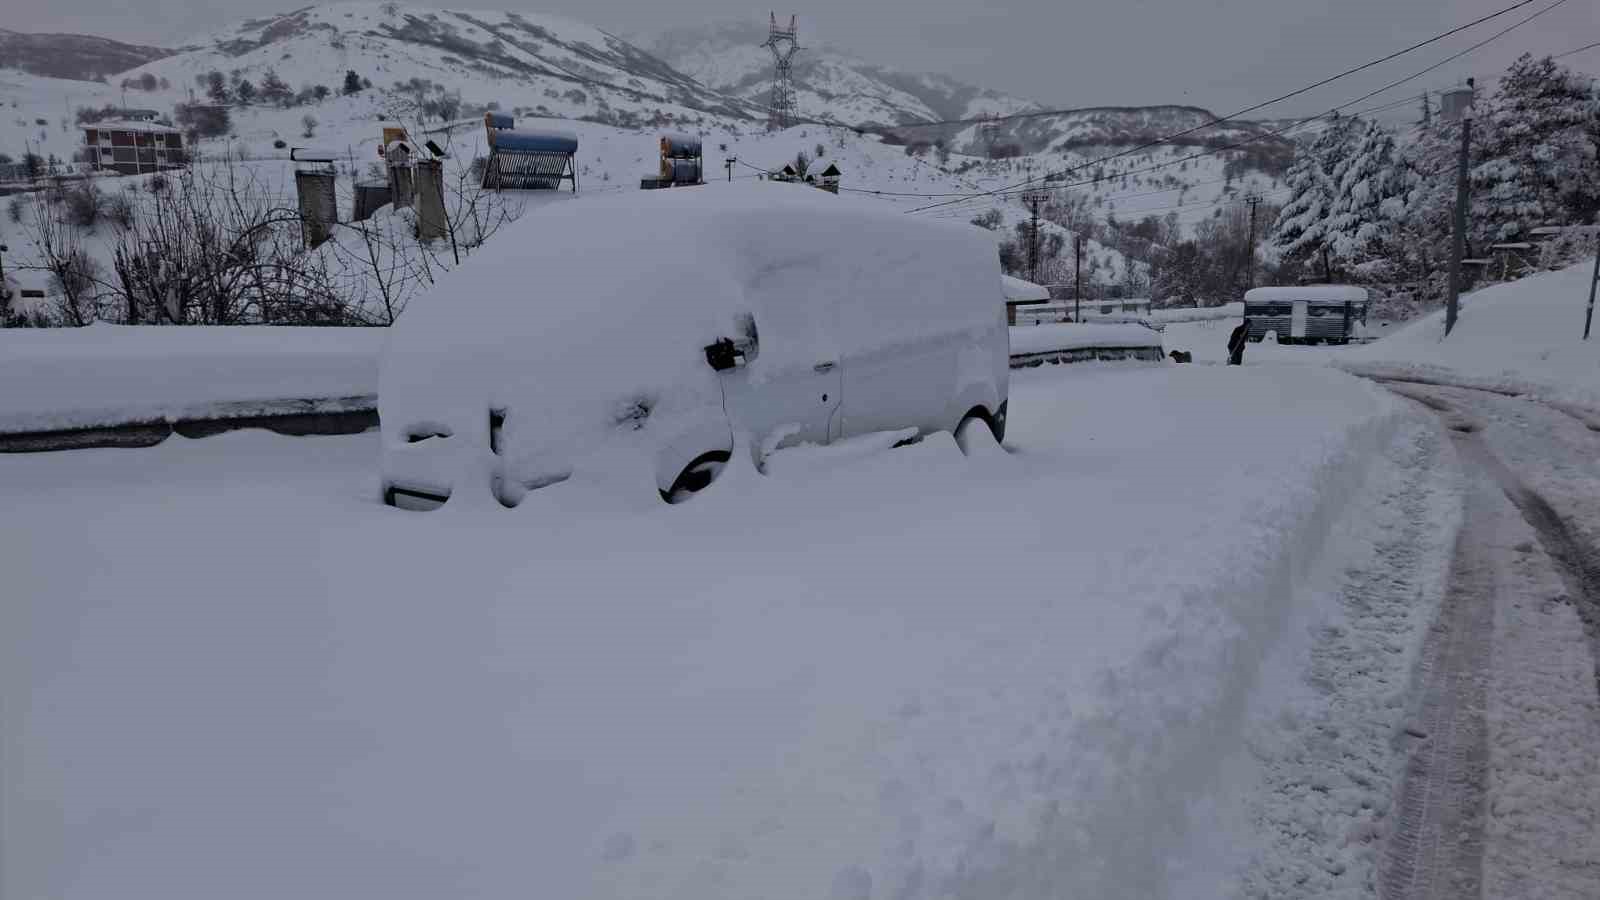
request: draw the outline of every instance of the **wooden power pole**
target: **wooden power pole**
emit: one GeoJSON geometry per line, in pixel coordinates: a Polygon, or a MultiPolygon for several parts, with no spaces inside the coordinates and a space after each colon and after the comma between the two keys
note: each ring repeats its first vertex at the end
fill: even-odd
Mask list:
{"type": "Polygon", "coordinates": [[[1074,234],[1074,243],[1075,282],[1074,287],[1074,323],[1081,322],[1081,253],[1083,240],[1081,234],[1074,234]]]}
{"type": "Polygon", "coordinates": [[[1257,208],[1261,200],[1260,196],[1252,195],[1246,199],[1250,209],[1249,230],[1249,256],[1247,268],[1247,290],[1254,287],[1255,270],[1256,266],[1257,208]]]}
{"type": "Polygon", "coordinates": [[[1596,297],[1596,289],[1600,282],[1600,252],[1597,252],[1595,266],[1591,279],[1587,304],[1583,340],[1587,341],[1589,339],[1592,320],[1596,297]]]}
{"type": "Polygon", "coordinates": [[[1447,92],[1445,114],[1452,118],[1458,118],[1461,124],[1461,139],[1457,175],[1457,192],[1453,220],[1453,249],[1449,274],[1449,291],[1446,310],[1445,335],[1449,335],[1458,319],[1459,297],[1462,286],[1462,269],[1465,246],[1466,219],[1469,187],[1468,177],[1471,125],[1472,118],[1470,109],[1474,87],[1474,79],[1468,77],[1466,89],[1447,92]]]}

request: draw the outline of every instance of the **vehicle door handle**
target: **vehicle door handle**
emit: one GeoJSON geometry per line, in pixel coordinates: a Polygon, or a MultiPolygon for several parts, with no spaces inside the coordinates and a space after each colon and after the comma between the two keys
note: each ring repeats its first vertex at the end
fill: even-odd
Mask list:
{"type": "Polygon", "coordinates": [[[815,373],[827,373],[835,368],[836,363],[832,361],[816,363],[813,368],[815,373]]]}

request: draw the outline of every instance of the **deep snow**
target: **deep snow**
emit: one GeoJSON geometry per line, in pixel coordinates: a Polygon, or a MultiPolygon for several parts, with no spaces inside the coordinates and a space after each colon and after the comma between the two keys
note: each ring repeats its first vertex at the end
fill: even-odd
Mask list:
{"type": "MultiPolygon", "coordinates": [[[[684,506],[566,483],[542,490],[515,510],[453,506],[425,515],[384,509],[374,501],[375,436],[295,439],[245,432],[152,448],[0,457],[0,541],[11,595],[0,608],[0,698],[5,714],[0,892],[10,896],[272,896],[310,894],[776,897],[1370,895],[1419,696],[1409,691],[1457,516],[1458,478],[1418,408],[1326,365],[1385,358],[1391,372],[1584,396],[1583,345],[1556,325],[1573,308],[1547,295],[1573,278],[1563,272],[1484,293],[1517,307],[1515,341],[1492,338],[1493,315],[1464,316],[1460,344],[1433,345],[1461,368],[1416,368],[1411,337],[1348,350],[1251,345],[1245,365],[1023,370],[1013,380],[1010,451],[962,456],[945,434],[892,450],[897,434],[776,452],[759,475],[741,455],[712,489],[684,506]]],[[[1497,525],[1484,553],[1510,555],[1511,604],[1495,608],[1488,670],[1485,883],[1557,892],[1592,883],[1593,718],[1593,660],[1542,556],[1497,525]]],[[[1472,426],[1591,546],[1600,535],[1593,433],[1578,412],[1492,398],[1445,420],[1472,426]]],[[[1221,345],[1231,321],[1169,324],[1164,338],[1203,335],[1221,345]]]]}
{"type": "Polygon", "coordinates": [[[1340,361],[1359,371],[1449,378],[1453,382],[1533,394],[1600,410],[1600,323],[1596,323],[1596,336],[1587,341],[1581,339],[1594,262],[1591,257],[1568,268],[1486,288],[1463,296],[1457,327],[1447,339],[1443,332],[1443,309],[1406,324],[1385,339],[1343,354],[1340,361]]]}
{"type": "Polygon", "coordinates": [[[85,328],[37,329],[0,329],[0,381],[13,387],[0,393],[0,432],[62,429],[140,421],[247,414],[253,409],[270,409],[272,402],[375,396],[378,380],[377,361],[387,330],[376,328],[189,327],[121,326],[97,323],[85,328]]]}
{"type": "Polygon", "coordinates": [[[1011,453],[964,458],[942,434],[908,447],[778,451],[764,477],[739,460],[709,492],[682,506],[555,485],[518,507],[402,513],[372,499],[376,436],[294,439],[244,432],[135,452],[91,451],[0,458],[1,533],[12,599],[0,608],[0,698],[5,702],[3,885],[6,896],[277,897],[287,893],[595,897],[1179,896],[1183,877],[1221,879],[1237,858],[1192,857],[1192,834],[1217,828],[1260,843],[1246,818],[1190,823],[1186,810],[1218,790],[1260,689],[1261,662],[1328,599],[1302,586],[1342,551],[1325,542],[1409,410],[1377,388],[1330,370],[1191,367],[1025,371],[1013,385],[1011,453]],[[1167,869],[1176,858],[1200,859],[1188,873],[1167,869]]]}

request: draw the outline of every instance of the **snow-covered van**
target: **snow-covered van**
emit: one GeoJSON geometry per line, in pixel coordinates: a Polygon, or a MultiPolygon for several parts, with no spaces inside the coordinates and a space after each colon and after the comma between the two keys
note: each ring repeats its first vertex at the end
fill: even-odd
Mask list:
{"type": "Polygon", "coordinates": [[[1367,291],[1363,288],[1345,285],[1306,285],[1254,288],[1244,295],[1244,313],[1250,341],[1260,342],[1268,332],[1275,332],[1279,343],[1330,343],[1345,344],[1365,336],[1368,301],[1367,291]]]}
{"type": "Polygon", "coordinates": [[[963,444],[978,430],[1004,437],[1010,352],[993,239],[972,227],[912,217],[880,203],[836,196],[804,186],[764,182],[576,199],[530,212],[411,304],[393,327],[381,364],[382,482],[385,503],[426,509],[465,496],[515,505],[531,490],[567,481],[638,479],[638,486],[674,503],[707,486],[731,457],[736,433],[748,434],[752,448],[812,442],[889,429],[956,430],[963,444]]]}

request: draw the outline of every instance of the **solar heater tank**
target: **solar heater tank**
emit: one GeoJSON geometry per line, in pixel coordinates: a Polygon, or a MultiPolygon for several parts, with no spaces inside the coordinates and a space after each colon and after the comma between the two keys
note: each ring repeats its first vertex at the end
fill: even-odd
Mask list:
{"type": "Polygon", "coordinates": [[[660,141],[660,155],[665,159],[682,159],[697,158],[702,155],[702,143],[699,137],[690,135],[669,133],[661,136],[660,141]]]}

